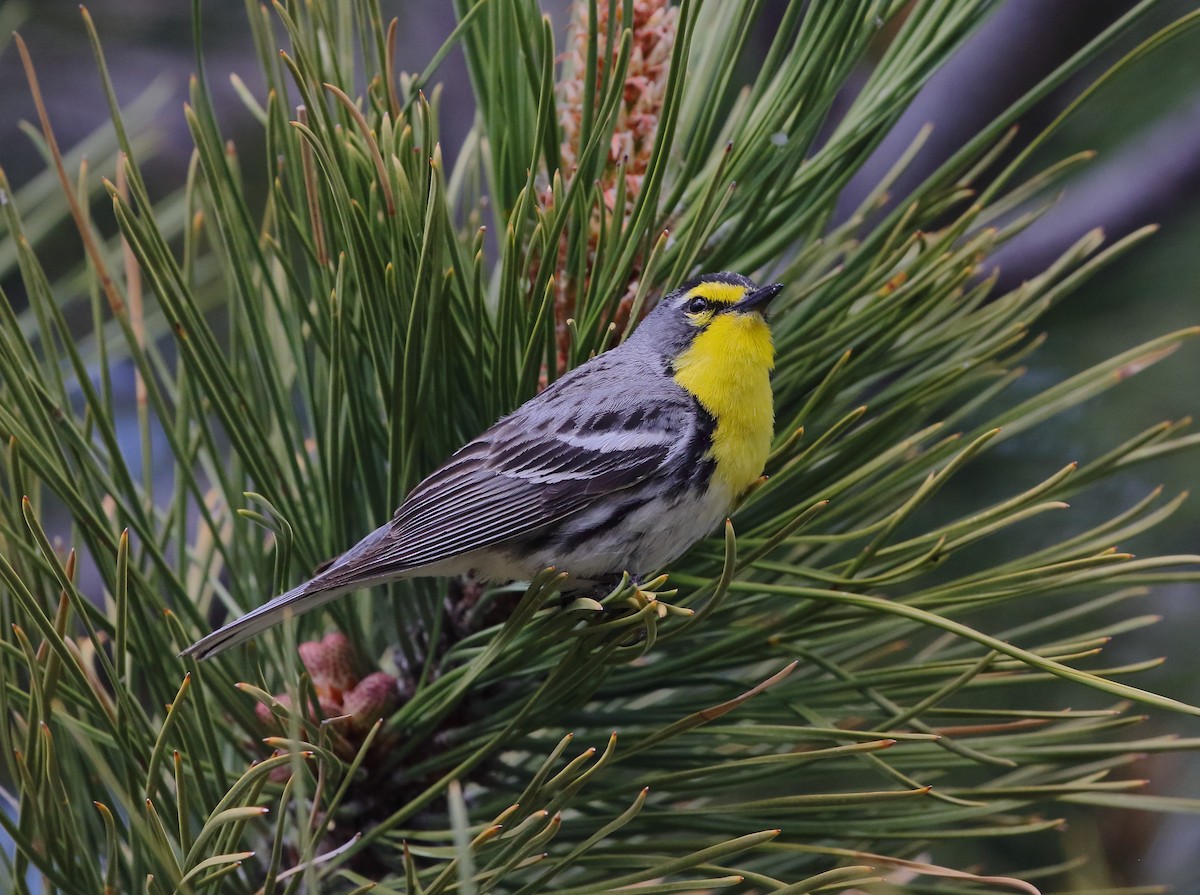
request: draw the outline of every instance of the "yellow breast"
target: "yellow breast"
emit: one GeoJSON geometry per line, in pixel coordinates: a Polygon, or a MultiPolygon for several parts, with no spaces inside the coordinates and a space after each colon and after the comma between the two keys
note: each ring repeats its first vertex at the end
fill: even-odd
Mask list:
{"type": "Polygon", "coordinates": [[[695,396],[716,421],[710,454],[715,461],[714,480],[728,487],[738,497],[762,475],[773,434],[773,403],[769,375],[774,363],[774,352],[769,327],[759,314],[726,313],[716,316],[675,361],[675,381],[695,396]]]}

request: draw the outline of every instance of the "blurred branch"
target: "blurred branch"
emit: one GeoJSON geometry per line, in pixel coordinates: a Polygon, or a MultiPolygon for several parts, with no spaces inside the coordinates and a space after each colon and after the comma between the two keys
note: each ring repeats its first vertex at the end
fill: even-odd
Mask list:
{"type": "Polygon", "coordinates": [[[934,127],[920,154],[896,180],[892,192],[893,200],[899,202],[978,131],[1134,4],[1128,0],[1009,0],[928,82],[843,193],[837,214],[842,220],[856,208],[915,139],[920,129],[931,122],[934,127]]]}
{"type": "Polygon", "coordinates": [[[1000,248],[987,261],[999,271],[999,288],[1008,288],[1038,273],[1067,246],[1098,225],[1114,240],[1147,224],[1155,223],[1194,206],[1196,192],[1200,187],[1200,99],[1125,145],[1115,156],[1093,167],[1070,183],[1062,200],[1031,227],[1000,248]]]}
{"type": "MultiPolygon", "coordinates": [[[[843,221],[908,147],[924,124],[935,125],[920,153],[898,177],[890,194],[893,205],[901,201],[973,134],[1101,30],[1135,4],[1126,0],[1067,2],[1060,0],[1010,0],[930,81],[842,194],[836,218],[843,221]]],[[[1089,230],[1099,226],[1113,239],[1179,212],[1200,183],[1200,101],[1142,135],[1115,156],[1073,181],[1060,204],[990,258],[999,272],[998,288],[1006,289],[1037,273],[1089,230]]],[[[1048,122],[1059,104],[1057,97],[1027,117],[1014,149],[1048,122]]]]}

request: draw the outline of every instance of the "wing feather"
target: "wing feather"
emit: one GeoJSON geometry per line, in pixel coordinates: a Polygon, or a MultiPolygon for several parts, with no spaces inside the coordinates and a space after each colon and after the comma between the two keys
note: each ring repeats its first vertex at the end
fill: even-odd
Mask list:
{"type": "Polygon", "coordinates": [[[340,587],[433,564],[553,525],[606,495],[634,486],[670,467],[670,462],[688,439],[695,422],[685,398],[665,402],[651,424],[643,422],[642,404],[629,399],[600,409],[606,424],[604,432],[589,431],[599,410],[592,408],[572,425],[564,423],[551,431],[538,425],[526,408],[507,418],[463,448],[413,490],[390,522],[341,556],[322,576],[325,586],[340,587]]]}

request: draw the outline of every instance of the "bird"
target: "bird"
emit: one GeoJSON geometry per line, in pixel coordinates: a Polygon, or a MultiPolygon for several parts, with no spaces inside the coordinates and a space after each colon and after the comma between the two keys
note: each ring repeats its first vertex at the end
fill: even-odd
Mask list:
{"type": "Polygon", "coordinates": [[[697,276],[662,297],[625,341],[569,371],[463,447],[410,491],[390,520],[316,572],[312,578],[198,640],[179,655],[202,659],[253,637],[288,616],[304,613],[348,592],[409,577],[472,575],[483,581],[527,580],[550,566],[567,575],[560,587],[565,593],[664,568],[722,523],[763,473],[775,427],[771,376],[775,353],[767,313],[783,284],[760,286],[738,273],[722,272],[697,276]]]}

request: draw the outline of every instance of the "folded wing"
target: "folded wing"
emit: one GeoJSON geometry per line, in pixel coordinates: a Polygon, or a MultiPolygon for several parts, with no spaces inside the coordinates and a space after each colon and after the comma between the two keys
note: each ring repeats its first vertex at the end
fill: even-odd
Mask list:
{"type": "Polygon", "coordinates": [[[684,406],[660,408],[650,425],[636,408],[593,414],[577,425],[564,424],[547,432],[519,416],[510,417],[458,452],[441,468],[414,489],[388,524],[340,557],[320,576],[329,586],[340,587],[404,573],[554,525],[602,497],[636,485],[668,468],[673,454],[687,438],[690,420],[684,406]]]}

